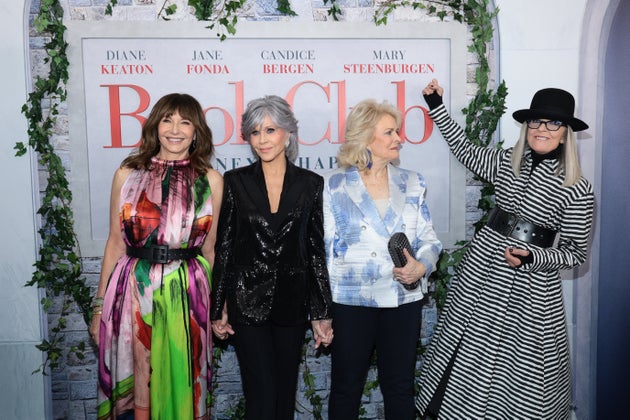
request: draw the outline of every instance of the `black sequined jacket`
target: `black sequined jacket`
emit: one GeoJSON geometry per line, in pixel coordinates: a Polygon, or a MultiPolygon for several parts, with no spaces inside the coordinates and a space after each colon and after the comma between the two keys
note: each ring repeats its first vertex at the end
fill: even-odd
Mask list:
{"type": "Polygon", "coordinates": [[[261,163],[257,162],[246,167],[231,170],[224,174],[224,193],[218,225],[213,276],[211,320],[221,319],[223,305],[227,302],[228,322],[233,325],[260,325],[270,320],[280,325],[297,325],[311,319],[330,319],[332,302],[323,242],[322,177],[310,171],[298,167],[287,161],[287,169],[285,174],[278,212],[271,214],[261,163]]]}

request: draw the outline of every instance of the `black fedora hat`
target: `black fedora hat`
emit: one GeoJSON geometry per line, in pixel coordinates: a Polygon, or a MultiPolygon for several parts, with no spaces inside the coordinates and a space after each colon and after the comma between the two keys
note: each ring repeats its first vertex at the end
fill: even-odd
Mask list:
{"type": "Polygon", "coordinates": [[[513,112],[513,118],[521,123],[531,119],[542,118],[562,121],[570,126],[575,131],[579,131],[587,129],[588,125],[584,122],[574,117],[575,101],[573,96],[568,92],[564,90],[555,88],[548,88],[537,91],[533,98],[529,109],[523,109],[513,112]]]}

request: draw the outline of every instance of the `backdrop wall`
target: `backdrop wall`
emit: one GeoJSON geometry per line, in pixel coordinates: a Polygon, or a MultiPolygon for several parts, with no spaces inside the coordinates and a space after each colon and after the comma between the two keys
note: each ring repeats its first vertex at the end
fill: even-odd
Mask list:
{"type": "MultiPolygon", "coordinates": [[[[3,97],[0,106],[4,131],[0,161],[0,193],[6,205],[0,207],[0,224],[4,239],[0,246],[0,354],[0,368],[4,373],[0,378],[0,404],[4,418],[44,418],[46,410],[46,388],[44,378],[30,373],[41,363],[41,356],[34,346],[42,338],[37,289],[21,287],[30,278],[36,250],[35,207],[33,197],[37,197],[38,183],[29,157],[14,158],[14,142],[25,140],[26,124],[19,111],[27,96],[27,82],[31,77],[28,70],[28,23],[29,1],[17,0],[0,3],[0,35],[3,40],[0,49],[4,64],[0,69],[3,97]]],[[[515,141],[518,128],[510,116],[513,111],[528,105],[532,95],[538,89],[554,85],[575,93],[579,106],[578,115],[584,105],[584,75],[598,70],[588,69],[583,59],[585,39],[598,37],[601,27],[597,23],[589,26],[589,37],[584,32],[584,21],[593,18],[586,10],[607,8],[610,2],[578,0],[530,0],[525,11],[520,2],[496,0],[495,4],[500,8],[496,49],[500,70],[499,79],[505,79],[509,90],[506,114],[500,125],[500,134],[508,146],[515,141]]],[[[581,285],[591,284],[592,275],[588,266],[584,272],[566,274],[579,279],[565,284],[570,330],[574,333],[592,318],[588,317],[576,325],[575,320],[581,320],[582,306],[575,308],[573,304],[581,285]]],[[[580,418],[588,418],[593,392],[581,392],[576,402],[580,418]]],[[[595,176],[601,167],[597,152],[582,156],[583,165],[595,176]]],[[[593,380],[589,375],[594,369],[589,365],[584,373],[578,370],[576,374],[578,391],[588,387],[593,380]]],[[[302,19],[307,19],[312,10],[308,2],[299,2],[295,7],[302,19]]],[[[584,134],[582,149],[593,150],[593,130],[584,134]]],[[[588,328],[585,339],[577,340],[581,350],[590,352],[588,328]]],[[[348,19],[369,21],[372,16],[349,14],[348,19]]],[[[595,107],[597,97],[590,91],[586,97],[595,107]]],[[[396,18],[406,19],[402,11],[396,18]]]]}

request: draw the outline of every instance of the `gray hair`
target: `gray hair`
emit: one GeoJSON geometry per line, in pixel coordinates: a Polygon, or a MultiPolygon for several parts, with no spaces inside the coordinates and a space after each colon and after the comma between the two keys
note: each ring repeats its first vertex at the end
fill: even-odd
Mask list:
{"type": "MultiPolygon", "coordinates": [[[[563,186],[571,186],[578,182],[582,174],[579,159],[576,137],[574,132],[570,125],[566,125],[566,136],[561,155],[559,159],[558,176],[564,177],[563,186]]],[[[520,172],[523,162],[523,157],[529,146],[527,142],[527,134],[528,128],[526,123],[523,122],[519,138],[512,151],[511,161],[513,172],[516,177],[520,176],[520,172]]]]}
{"type": "Polygon", "coordinates": [[[249,102],[245,111],[242,116],[241,129],[243,140],[249,143],[251,133],[257,129],[264,121],[265,117],[269,117],[274,124],[289,133],[289,143],[285,149],[285,155],[289,161],[294,162],[298,154],[298,130],[297,121],[289,105],[286,100],[278,96],[272,95],[268,95],[263,97],[255,99],[249,102]]]}

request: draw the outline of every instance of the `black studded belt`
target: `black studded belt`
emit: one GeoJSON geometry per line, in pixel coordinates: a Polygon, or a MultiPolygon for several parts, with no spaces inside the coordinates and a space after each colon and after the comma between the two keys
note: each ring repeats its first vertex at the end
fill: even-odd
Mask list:
{"type": "Polygon", "coordinates": [[[551,247],[554,243],[557,231],[549,229],[524,220],[513,214],[505,211],[496,206],[489,214],[487,226],[499,233],[508,237],[514,238],[544,248],[551,247]]]}
{"type": "Polygon", "coordinates": [[[151,264],[164,264],[174,260],[182,260],[194,258],[201,253],[199,247],[191,248],[171,249],[166,245],[153,245],[149,247],[138,248],[127,246],[127,256],[148,260],[151,264]]]}

